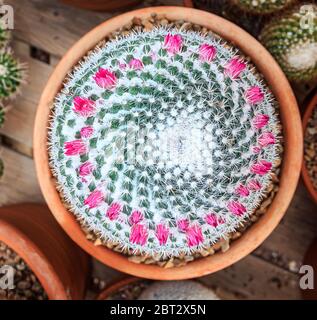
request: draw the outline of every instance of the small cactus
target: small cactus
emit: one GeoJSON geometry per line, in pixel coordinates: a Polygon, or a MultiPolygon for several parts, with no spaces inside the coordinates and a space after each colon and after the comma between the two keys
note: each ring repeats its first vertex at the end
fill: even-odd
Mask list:
{"type": "Polygon", "coordinates": [[[24,80],[25,76],[25,65],[20,63],[19,61],[14,58],[10,49],[4,49],[0,51],[0,99],[9,98],[18,92],[19,87],[24,80]]]}
{"type": "Polygon", "coordinates": [[[276,59],[289,79],[296,82],[306,81],[307,82],[317,78],[317,5],[310,4],[296,7],[273,20],[264,27],[259,37],[261,41],[276,59]]]}
{"type": "Polygon", "coordinates": [[[286,8],[297,1],[295,0],[230,0],[230,1],[244,11],[245,11],[249,13],[261,15],[274,13],[281,10],[286,8]]]}
{"type": "Polygon", "coordinates": [[[276,102],[257,72],[238,51],[217,37],[188,31],[159,27],[149,32],[136,32],[99,46],[71,72],[62,90],[55,100],[49,134],[49,152],[52,171],[57,179],[57,187],[72,211],[85,227],[99,237],[105,245],[113,243],[124,252],[137,253],[167,257],[191,254],[212,245],[232,232],[252,214],[266,195],[275,161],[279,158],[280,127],[276,102]]]}

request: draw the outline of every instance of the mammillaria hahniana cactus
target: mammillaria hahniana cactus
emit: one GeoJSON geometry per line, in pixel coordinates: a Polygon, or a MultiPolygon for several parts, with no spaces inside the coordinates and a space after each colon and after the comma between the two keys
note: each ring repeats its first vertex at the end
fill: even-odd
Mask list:
{"type": "Polygon", "coordinates": [[[275,101],[255,70],[237,51],[216,36],[206,36],[193,32],[158,27],[149,32],[134,32],[99,46],[75,67],[54,103],[50,132],[50,156],[52,170],[57,179],[57,185],[70,209],[87,229],[99,237],[104,244],[114,243],[126,253],[155,255],[161,258],[193,253],[210,246],[236,229],[254,212],[264,198],[271,183],[270,173],[274,168],[274,163],[279,157],[280,128],[275,101]]]}
{"type": "Polygon", "coordinates": [[[264,27],[260,35],[260,40],[276,59],[290,80],[299,81],[309,81],[317,77],[317,6],[313,4],[306,4],[292,9],[279,17],[273,20],[264,27]]]}
{"type": "Polygon", "coordinates": [[[254,14],[268,14],[273,13],[286,8],[297,1],[298,0],[229,0],[243,10],[254,14]]]}

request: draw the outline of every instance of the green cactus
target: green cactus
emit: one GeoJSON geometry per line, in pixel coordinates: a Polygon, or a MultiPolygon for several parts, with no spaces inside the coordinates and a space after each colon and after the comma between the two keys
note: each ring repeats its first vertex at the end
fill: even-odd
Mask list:
{"type": "Polygon", "coordinates": [[[0,99],[12,97],[15,93],[16,94],[25,77],[25,68],[24,64],[22,64],[17,60],[13,57],[11,50],[5,49],[0,51],[0,99]]]}
{"type": "Polygon", "coordinates": [[[297,2],[296,0],[230,0],[233,4],[237,6],[242,10],[250,13],[259,15],[275,13],[276,12],[285,9],[291,5],[297,2]]]}
{"type": "Polygon", "coordinates": [[[50,133],[49,151],[52,171],[56,177],[58,188],[76,216],[88,229],[100,237],[104,244],[115,243],[124,251],[137,252],[166,257],[190,254],[210,246],[233,231],[251,215],[258,206],[272,182],[270,173],[279,157],[280,126],[276,102],[256,71],[234,48],[217,37],[173,29],[159,27],[149,32],[134,33],[109,42],[99,47],[77,66],[54,103],[50,133]]]}
{"type": "Polygon", "coordinates": [[[311,81],[317,77],[317,5],[310,4],[296,7],[275,19],[264,27],[259,37],[261,41],[276,59],[289,79],[296,82],[305,81],[311,81]]]}

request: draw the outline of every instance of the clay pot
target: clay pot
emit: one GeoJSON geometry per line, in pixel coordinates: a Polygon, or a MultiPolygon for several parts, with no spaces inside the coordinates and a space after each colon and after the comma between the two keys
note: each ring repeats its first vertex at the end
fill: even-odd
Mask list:
{"type": "Polygon", "coordinates": [[[128,285],[142,281],[142,279],[134,277],[129,277],[125,278],[122,278],[114,282],[109,285],[97,296],[96,300],[107,300],[107,298],[115,293],[122,288],[128,285]]]}
{"type": "Polygon", "coordinates": [[[38,279],[50,300],[60,300],[83,299],[85,291],[87,274],[89,267],[89,261],[88,257],[63,231],[52,216],[48,209],[45,205],[35,204],[20,204],[0,208],[0,241],[2,241],[22,258],[38,279]]]}
{"type": "MultiPolygon", "coordinates": [[[[310,99],[308,99],[308,102],[304,116],[302,121],[303,125],[303,133],[305,136],[305,132],[310,118],[314,109],[317,105],[317,90],[315,90],[315,91],[310,99]]],[[[301,172],[304,183],[312,198],[317,204],[317,191],[314,187],[307,169],[306,164],[304,159],[301,172]]]]}
{"type": "Polygon", "coordinates": [[[40,100],[35,121],[34,138],[34,153],[38,177],[43,194],[52,212],[57,220],[72,239],[86,251],[101,262],[120,271],[145,278],[167,280],[187,279],[201,276],[218,271],[231,265],[247,255],[259,246],[270,234],[278,224],[285,212],[294,194],[299,177],[302,160],[303,143],[301,121],[295,97],[285,76],[276,62],[263,46],[245,31],[228,21],[210,13],[190,8],[165,6],[140,9],[123,14],[106,21],[81,38],[65,55],[58,65],[47,83],[40,100]],[[135,264],[122,254],[113,251],[103,246],[96,246],[90,241],[86,237],[74,215],[67,210],[58,192],[49,166],[47,146],[47,131],[52,102],[59,91],[66,76],[75,64],[91,49],[108,34],[127,24],[135,17],[144,19],[155,13],[164,15],[171,20],[186,20],[206,27],[239,47],[255,64],[266,80],[280,105],[281,120],[283,124],[284,146],[284,151],[279,190],[276,195],[266,214],[256,223],[246,231],[240,239],[234,241],[228,251],[193,261],[182,267],[170,268],[162,268],[156,265],[135,264]]]}
{"type": "Polygon", "coordinates": [[[121,10],[138,4],[142,2],[142,0],[61,0],[61,2],[65,4],[70,5],[84,9],[98,11],[112,11],[121,10]]]}

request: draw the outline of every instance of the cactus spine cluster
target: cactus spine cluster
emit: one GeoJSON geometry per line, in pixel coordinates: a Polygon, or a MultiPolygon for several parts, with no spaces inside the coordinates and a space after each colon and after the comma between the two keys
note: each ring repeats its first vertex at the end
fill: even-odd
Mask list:
{"type": "Polygon", "coordinates": [[[123,251],[167,257],[189,254],[210,246],[233,231],[245,221],[259,205],[271,183],[270,174],[279,155],[278,149],[280,129],[276,103],[268,89],[252,66],[229,44],[214,37],[197,33],[159,27],[149,32],[134,33],[99,46],[71,72],[62,90],[55,100],[51,122],[49,150],[52,170],[57,179],[57,186],[70,209],[83,224],[105,243],[116,243],[123,251]]]}
{"type": "Polygon", "coordinates": [[[273,13],[284,9],[288,7],[292,4],[298,1],[294,0],[229,0],[237,6],[244,11],[248,12],[248,13],[261,15],[273,13]]]}
{"type": "Polygon", "coordinates": [[[276,59],[289,79],[297,82],[314,80],[317,76],[317,6],[312,4],[308,5],[299,6],[273,20],[264,27],[260,36],[261,41],[276,59]]]}

